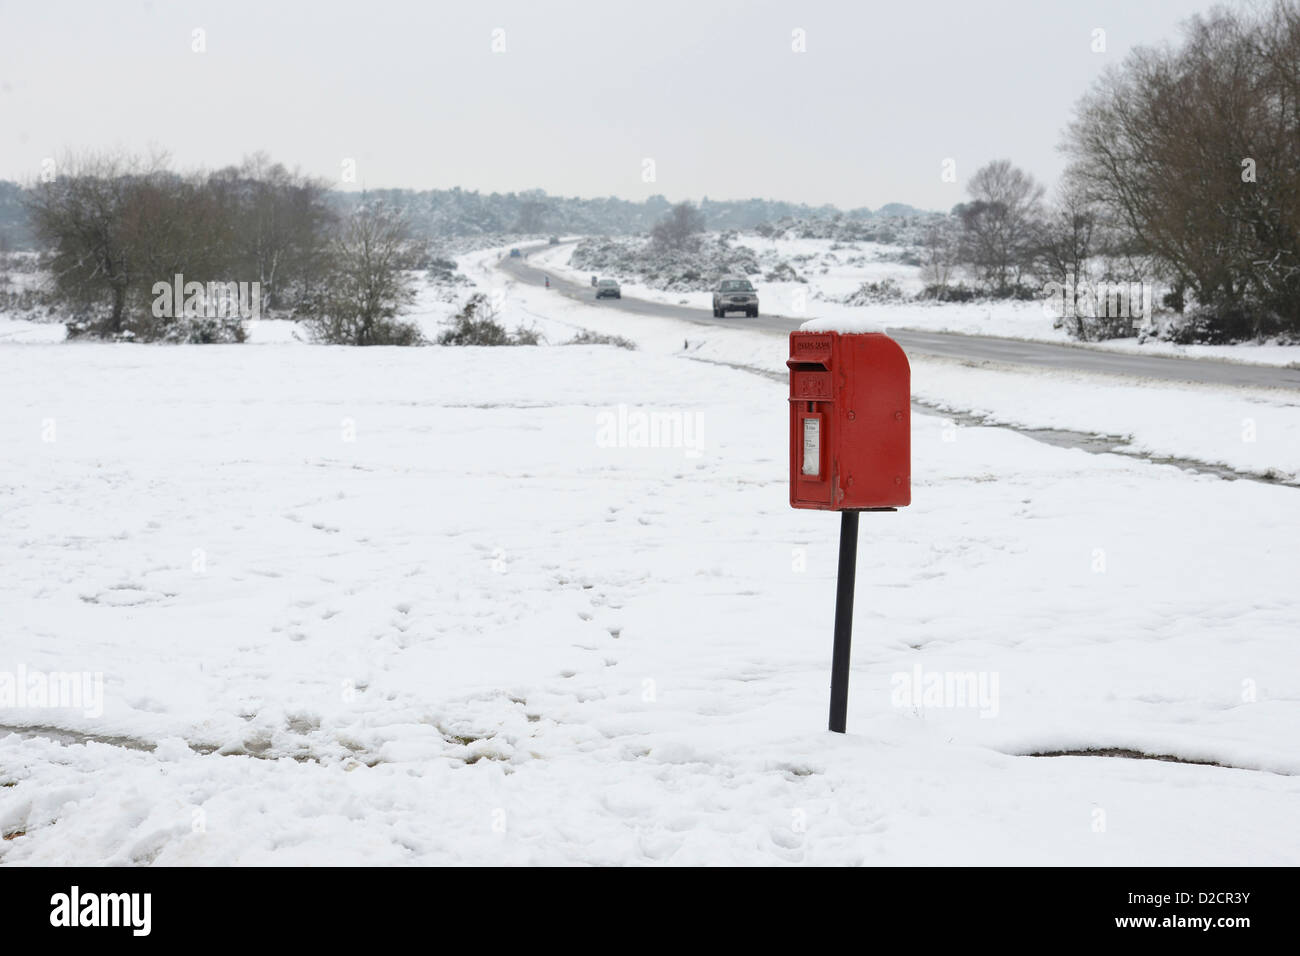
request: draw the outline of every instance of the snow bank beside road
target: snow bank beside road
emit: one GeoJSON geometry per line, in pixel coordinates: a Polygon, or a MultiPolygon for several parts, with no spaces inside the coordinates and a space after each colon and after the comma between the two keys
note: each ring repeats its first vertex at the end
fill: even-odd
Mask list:
{"type": "Polygon", "coordinates": [[[974,369],[957,363],[913,361],[913,396],[944,409],[981,416],[990,422],[1116,436],[1126,441],[1129,450],[1155,457],[1182,458],[1226,467],[1240,472],[1300,483],[1300,392],[1166,384],[1107,376],[1020,369],[974,369]]]}

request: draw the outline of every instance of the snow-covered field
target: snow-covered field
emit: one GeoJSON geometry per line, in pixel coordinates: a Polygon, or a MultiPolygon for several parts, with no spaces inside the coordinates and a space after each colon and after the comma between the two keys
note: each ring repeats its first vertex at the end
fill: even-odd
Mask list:
{"type": "MultiPolygon", "coordinates": [[[[1106,350],[1277,365],[1300,364],[1300,345],[1242,343],[1228,346],[1200,345],[1185,346],[1151,339],[1141,344],[1135,338],[1075,344],[1064,329],[1057,329],[1044,302],[944,303],[903,301],[851,307],[838,301],[857,290],[862,283],[892,280],[910,297],[924,287],[919,268],[890,260],[903,249],[869,242],[847,244],[818,239],[772,239],[754,234],[740,234],[735,243],[754,249],[764,263],[789,262],[807,282],[767,282],[752,276],[764,311],[769,313],[843,320],[869,315],[881,327],[992,336],[1071,344],[1106,350]]],[[[626,296],[710,310],[710,292],[665,292],[617,275],[626,296]]],[[[531,263],[577,282],[589,282],[590,274],[569,265],[572,245],[533,252],[531,263]]]]}
{"type": "MultiPolygon", "coordinates": [[[[178,347],[0,344],[0,564],[0,691],[6,674],[102,673],[102,699],[64,708],[0,706],[0,863],[873,863],[1296,864],[1294,821],[1300,789],[1300,653],[1297,649],[1300,491],[1046,445],[1009,431],[914,416],[914,506],[863,519],[848,735],[825,732],[837,519],[787,507],[785,386],[720,362],[783,369],[782,337],[615,314],[504,281],[490,252],[462,258],[463,269],[499,294],[506,323],[532,322],[557,344],[582,327],[628,335],[642,348],[350,349],[297,345],[178,347]],[[1111,748],[1220,764],[1025,754],[1111,748]],[[666,447],[638,447],[643,414],[668,427],[666,447]]],[[[1134,383],[1128,391],[1070,378],[915,362],[917,396],[1072,419],[1111,432],[1122,409],[1135,437],[1188,452],[1218,406],[1237,445],[1241,397],[1134,383]],[[1200,431],[1161,421],[1179,409],[1200,431]]],[[[1300,411],[1279,401],[1260,419],[1253,454],[1295,467],[1292,430],[1300,411]]]]}

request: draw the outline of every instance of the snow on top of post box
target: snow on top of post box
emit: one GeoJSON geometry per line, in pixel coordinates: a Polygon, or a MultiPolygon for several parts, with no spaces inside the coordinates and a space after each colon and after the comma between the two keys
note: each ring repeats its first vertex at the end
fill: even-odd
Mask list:
{"type": "Polygon", "coordinates": [[[884,333],[884,327],[866,318],[839,316],[841,317],[813,319],[804,322],[800,327],[800,331],[813,332],[864,333],[884,333]]]}

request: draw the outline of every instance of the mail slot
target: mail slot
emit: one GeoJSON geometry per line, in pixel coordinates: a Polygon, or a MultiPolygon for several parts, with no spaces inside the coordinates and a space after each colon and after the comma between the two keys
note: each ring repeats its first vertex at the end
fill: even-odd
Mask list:
{"type": "Polygon", "coordinates": [[[790,337],[790,502],[793,508],[848,510],[902,507],[910,504],[910,367],[901,347],[883,333],[793,332],[790,337]]]}

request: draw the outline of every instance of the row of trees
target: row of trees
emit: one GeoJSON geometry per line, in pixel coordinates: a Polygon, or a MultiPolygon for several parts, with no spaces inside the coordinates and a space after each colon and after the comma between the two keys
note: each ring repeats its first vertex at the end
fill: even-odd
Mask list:
{"type": "MultiPolygon", "coordinates": [[[[985,165],[968,182],[969,201],[954,208],[951,220],[932,227],[922,254],[926,275],[935,296],[950,296],[957,267],[962,265],[989,296],[1039,295],[1045,283],[1158,282],[1170,289],[1163,304],[1184,315],[1174,334],[1187,340],[1228,341],[1279,333],[1300,334],[1300,0],[1276,0],[1272,5],[1243,12],[1221,8],[1187,23],[1185,42],[1179,48],[1137,49],[1080,101],[1062,147],[1071,162],[1056,195],[1048,203],[1043,187],[1005,159],[985,165]]],[[[1081,322],[1075,334],[1088,335],[1081,322]]]]}
{"type": "MultiPolygon", "coordinates": [[[[259,153],[236,167],[182,176],[167,168],[163,159],[98,155],[70,158],[54,176],[29,188],[26,197],[29,217],[51,272],[51,303],[69,314],[70,334],[144,341],[242,341],[246,315],[212,298],[226,288],[256,287],[258,315],[278,314],[302,320],[320,341],[354,345],[415,344],[423,340],[418,328],[399,317],[415,298],[409,270],[430,264],[426,242],[412,238],[407,212],[372,196],[338,206],[324,182],[290,171],[259,153]]],[[[684,250],[704,228],[704,215],[690,202],[670,207],[651,231],[653,242],[665,248],[684,250]]]]}
{"type": "Polygon", "coordinates": [[[1047,283],[1129,282],[1149,278],[1150,263],[1143,257],[1133,255],[1131,245],[1106,219],[1098,205],[1086,199],[1077,187],[1067,182],[1052,200],[1045,199],[1045,188],[1006,159],[993,161],[978,170],[968,182],[969,201],[955,206],[951,216],[931,224],[922,243],[921,264],[930,295],[940,298],[959,298],[979,293],[991,297],[1031,298],[1039,296],[1047,283]],[[967,287],[964,280],[968,275],[976,288],[967,287]]]}
{"type": "Polygon", "coordinates": [[[380,204],[362,203],[348,216],[340,218],[329,203],[327,185],[255,154],[237,167],[183,176],[168,169],[161,157],[143,159],[111,155],[69,157],[48,180],[34,184],[26,194],[30,223],[49,259],[52,302],[71,314],[70,331],[76,334],[156,340],[231,341],[242,337],[239,315],[215,306],[206,291],[236,284],[258,290],[258,310],[305,318],[330,340],[370,345],[393,333],[388,323],[411,295],[400,269],[408,252],[402,221],[380,204]],[[159,309],[158,283],[170,284],[180,275],[184,297],[167,296],[165,308],[159,309]],[[206,290],[191,298],[189,288],[206,290]]]}
{"type": "Polygon", "coordinates": [[[1151,257],[1174,290],[1170,300],[1179,307],[1189,299],[1194,303],[1193,335],[1224,340],[1283,331],[1300,332],[1300,1],[1276,0],[1269,6],[1237,10],[1222,8],[1189,21],[1181,48],[1137,49],[1080,103],[1063,147],[1071,160],[1069,179],[1084,205],[1094,207],[1134,250],[1151,257]]]}
{"type": "MultiPolygon", "coordinates": [[[[530,234],[636,235],[646,233],[674,209],[671,201],[658,193],[638,202],[614,197],[586,198],[554,196],[538,189],[507,193],[487,193],[458,189],[420,191],[405,189],[379,190],[372,195],[406,214],[414,239],[444,239],[449,236],[487,236],[513,233],[530,234]]],[[[875,211],[865,208],[841,211],[831,207],[760,199],[716,200],[704,196],[695,207],[709,230],[748,229],[786,217],[804,219],[837,216],[864,223],[886,216],[920,214],[912,207],[893,204],[875,211]]],[[[346,211],[350,194],[338,194],[339,203],[346,211]]]]}
{"type": "MultiPolygon", "coordinates": [[[[547,234],[622,235],[647,233],[674,205],[659,193],[639,202],[612,197],[590,198],[552,196],[539,189],[505,193],[484,193],[456,188],[445,190],[384,189],[367,192],[368,202],[380,202],[400,212],[408,223],[412,240],[444,242],[450,237],[470,237],[512,234],[547,234]]],[[[885,220],[925,215],[913,207],[892,203],[874,211],[865,207],[844,211],[831,207],[759,199],[737,200],[712,200],[704,196],[696,207],[710,230],[760,228],[783,219],[805,222],[837,220],[869,230],[885,228],[885,220]]],[[[22,201],[24,189],[16,183],[0,180],[0,252],[36,248],[22,201]]],[[[350,214],[359,201],[356,192],[332,192],[328,203],[341,217],[350,214]]]]}

